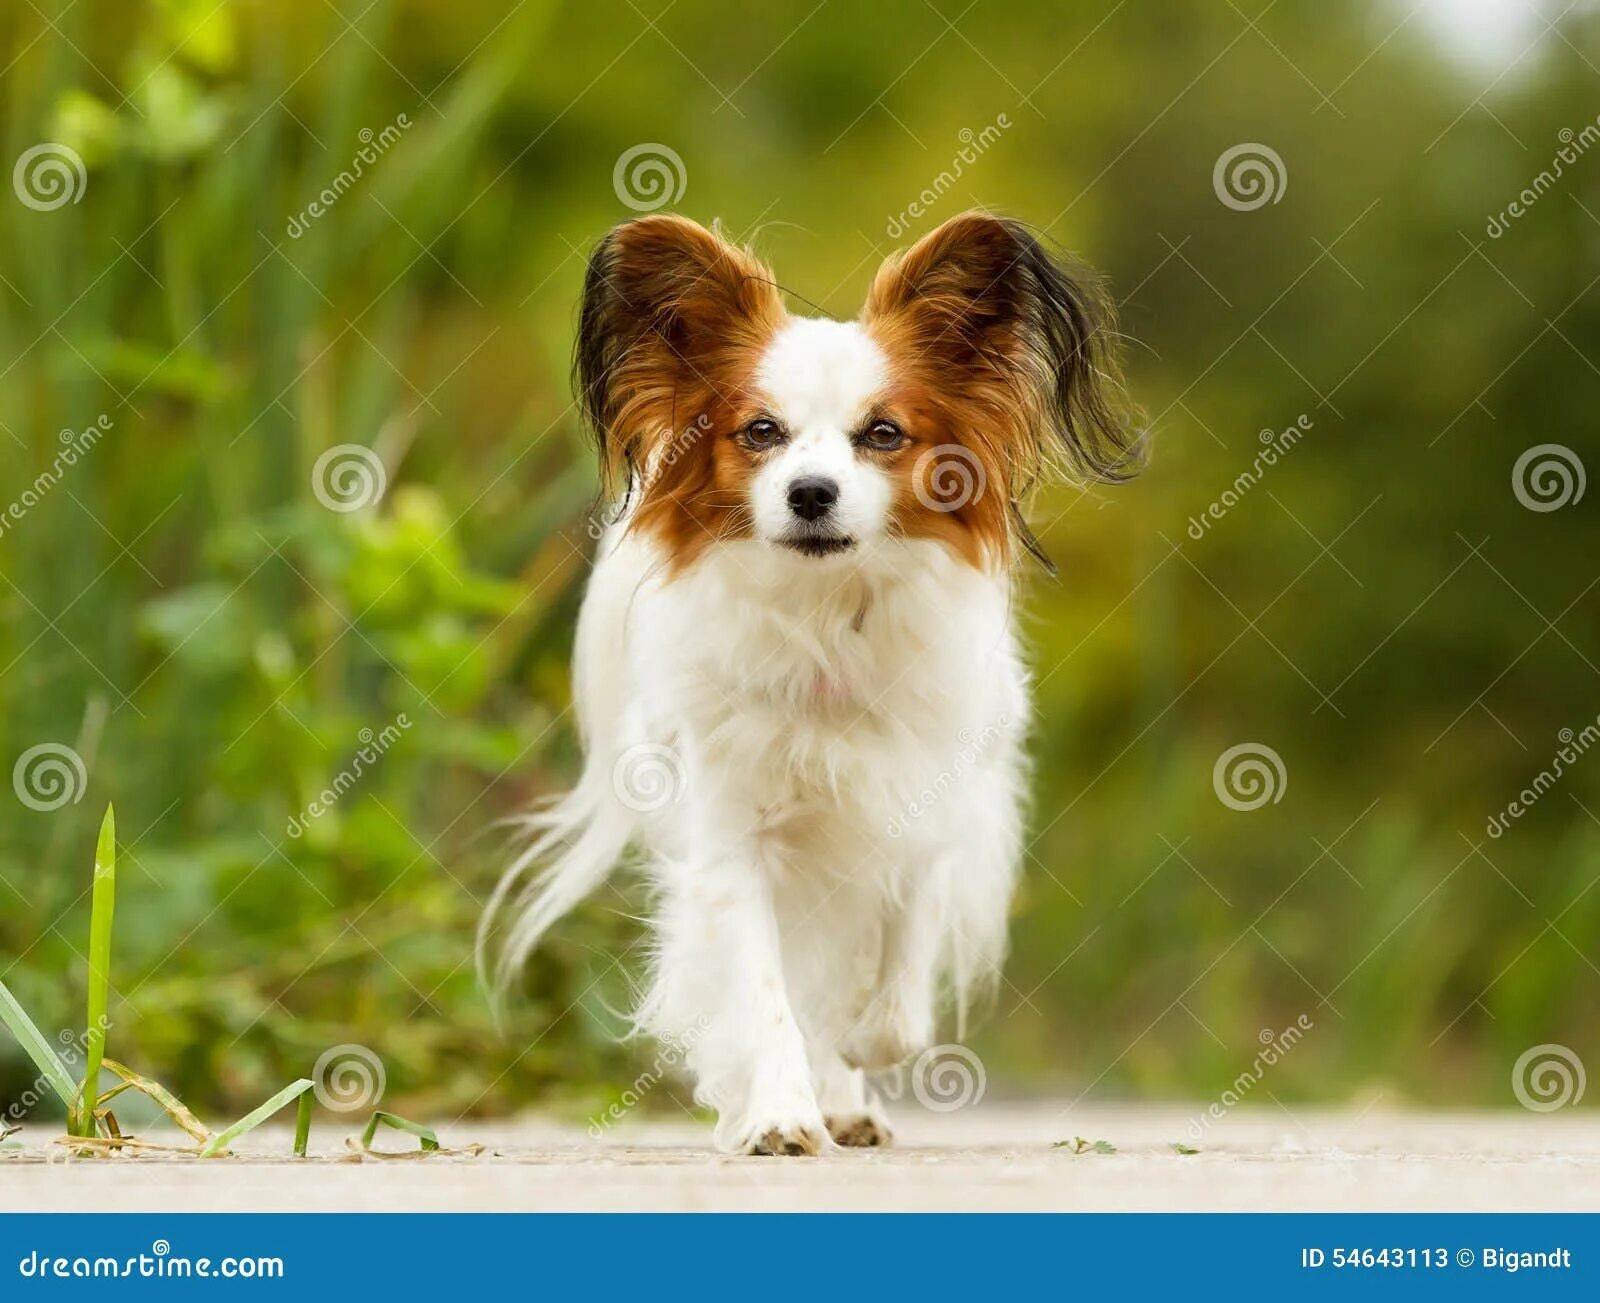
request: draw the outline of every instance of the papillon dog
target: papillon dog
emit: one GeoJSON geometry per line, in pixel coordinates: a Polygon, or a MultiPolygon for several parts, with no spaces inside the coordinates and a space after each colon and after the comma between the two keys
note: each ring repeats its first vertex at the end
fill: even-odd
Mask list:
{"type": "Polygon", "coordinates": [[[574,705],[586,761],[575,789],[530,817],[532,837],[491,898],[479,935],[480,972],[497,913],[514,910],[491,986],[505,987],[549,926],[603,883],[632,847],[653,888],[650,977],[636,1025],[678,1049],[725,1151],[791,1156],[888,1142],[890,1127],[864,1074],[897,1065],[931,1043],[946,995],[963,1025],[970,998],[999,972],[1020,859],[1029,687],[1012,611],[1017,561],[1038,548],[1019,505],[1040,472],[1053,467],[1080,481],[1125,479],[1140,451],[1118,402],[1110,310],[1090,277],[1054,258],[1022,224],[970,211],[883,263],[855,322],[792,315],[773,273],[747,249],[681,216],[648,215],[613,229],[587,266],[573,372],[580,405],[595,435],[610,506],[575,634],[574,705]]]}

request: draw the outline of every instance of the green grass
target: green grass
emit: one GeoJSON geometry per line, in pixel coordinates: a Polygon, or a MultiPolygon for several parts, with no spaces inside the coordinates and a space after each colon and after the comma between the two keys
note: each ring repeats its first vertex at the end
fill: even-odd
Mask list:
{"type": "Polygon", "coordinates": [[[160,1083],[139,1075],[113,1060],[106,1059],[102,1065],[119,1078],[122,1084],[99,1098],[103,1105],[124,1089],[136,1090],[160,1106],[171,1121],[203,1146],[211,1139],[211,1133],[188,1108],[160,1083]]]}
{"type": "MultiPolygon", "coordinates": [[[[115,816],[108,805],[97,841],[92,886],[84,1076],[77,1083],[47,1038],[5,985],[0,982],[0,1017],[67,1108],[67,1128],[69,1147],[82,1156],[111,1155],[126,1149],[166,1149],[206,1158],[226,1155],[231,1144],[272,1118],[292,1102],[297,1103],[293,1150],[295,1157],[307,1158],[316,1084],[311,1078],[298,1078],[231,1125],[214,1134],[180,1099],[160,1083],[105,1055],[109,1018],[116,875],[115,816]],[[123,1133],[110,1104],[130,1090],[150,1099],[193,1142],[190,1147],[153,1145],[123,1133]],[[100,1087],[102,1069],[118,1080],[103,1094],[100,1087]]],[[[421,1154],[441,1152],[434,1130],[388,1112],[375,1111],[361,1134],[360,1149],[369,1153],[379,1124],[418,1137],[421,1154]]],[[[6,1128],[1,1143],[17,1129],[6,1128]]]]}
{"type": "Polygon", "coordinates": [[[1074,1155],[1089,1153],[1101,1155],[1112,1155],[1118,1152],[1116,1146],[1105,1140],[1092,1140],[1079,1136],[1071,1139],[1054,1142],[1051,1149],[1063,1149],[1074,1155]]]}
{"type": "Polygon", "coordinates": [[[77,1134],[87,1138],[96,1134],[95,1108],[98,1104],[100,1071],[106,1042],[112,938],[115,900],[115,824],[114,807],[108,806],[97,838],[92,891],[85,1052],[86,1058],[82,1095],[84,1106],[79,1109],[77,1134]]]}
{"type": "MultiPolygon", "coordinates": [[[[206,1158],[225,1153],[228,1145],[268,1120],[294,1099],[304,1098],[315,1084],[310,1078],[302,1078],[281,1090],[244,1117],[218,1133],[200,1149],[199,1157],[206,1158]]],[[[301,1146],[299,1119],[297,1115],[296,1150],[301,1146]]]]}
{"type": "Polygon", "coordinates": [[[437,1137],[433,1129],[388,1112],[379,1110],[374,1112],[363,1131],[360,1142],[363,1150],[371,1151],[379,1124],[418,1137],[421,1152],[436,1152],[441,1149],[437,1137]]]}
{"type": "Polygon", "coordinates": [[[68,1109],[74,1108],[77,1097],[77,1088],[67,1070],[47,1038],[42,1034],[5,985],[0,981],[0,1017],[39,1069],[42,1076],[56,1092],[68,1109]]]}
{"type": "Polygon", "coordinates": [[[296,1116],[296,1127],[292,1153],[297,1157],[304,1158],[307,1154],[315,1094],[302,1092],[299,1097],[296,1116]]]}

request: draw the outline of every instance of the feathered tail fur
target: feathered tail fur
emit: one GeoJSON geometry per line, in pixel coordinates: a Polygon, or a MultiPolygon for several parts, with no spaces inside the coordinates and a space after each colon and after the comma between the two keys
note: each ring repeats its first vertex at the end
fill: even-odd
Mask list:
{"type": "Polygon", "coordinates": [[[479,981],[496,1001],[512,983],[546,931],[604,882],[624,854],[634,830],[602,777],[598,779],[590,767],[576,788],[517,820],[529,839],[500,879],[481,916],[476,937],[475,956],[479,981]],[[515,917],[491,964],[491,941],[497,920],[509,905],[515,917]]]}

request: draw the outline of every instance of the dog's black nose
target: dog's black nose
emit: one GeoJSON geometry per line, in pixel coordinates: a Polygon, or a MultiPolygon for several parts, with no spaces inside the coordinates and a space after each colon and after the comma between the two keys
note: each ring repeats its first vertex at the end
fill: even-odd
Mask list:
{"type": "Polygon", "coordinates": [[[808,476],[797,479],[791,483],[787,497],[788,503],[792,511],[801,518],[809,522],[814,522],[827,514],[838,499],[838,485],[834,480],[818,476],[808,476]]]}

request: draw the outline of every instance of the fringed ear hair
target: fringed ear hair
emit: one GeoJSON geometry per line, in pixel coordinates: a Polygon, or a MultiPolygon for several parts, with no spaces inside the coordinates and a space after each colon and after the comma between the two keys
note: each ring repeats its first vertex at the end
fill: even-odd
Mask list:
{"type": "Polygon", "coordinates": [[[574,385],[584,414],[598,441],[602,478],[610,490],[624,484],[648,456],[650,441],[670,434],[677,424],[685,391],[710,389],[726,351],[751,347],[769,335],[785,313],[770,270],[752,254],[690,220],[672,215],[652,215],[616,226],[597,246],[588,263],[574,361],[574,385]]]}
{"type": "Polygon", "coordinates": [[[1120,387],[1114,352],[1115,316],[1092,274],[1053,258],[1023,225],[978,211],[951,218],[907,251],[885,261],[869,293],[864,320],[900,364],[960,390],[995,432],[974,431],[974,438],[1002,437],[1013,497],[1024,491],[1043,464],[1056,463],[1078,481],[1120,481],[1138,470],[1141,448],[1113,404],[1120,387]]]}

